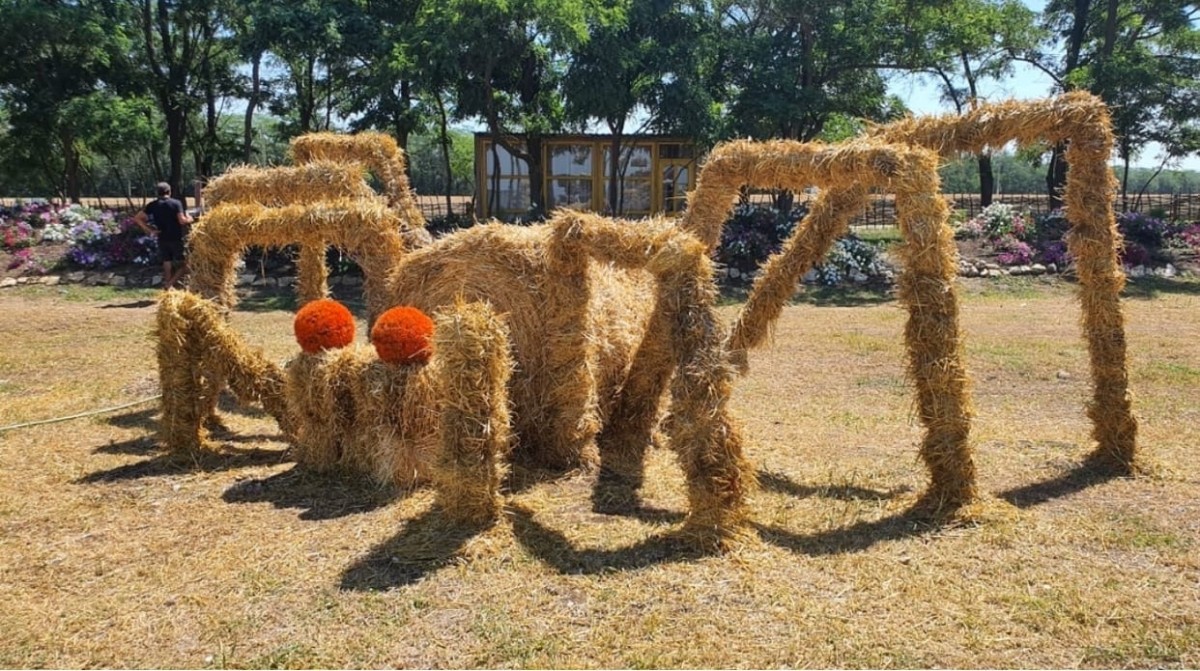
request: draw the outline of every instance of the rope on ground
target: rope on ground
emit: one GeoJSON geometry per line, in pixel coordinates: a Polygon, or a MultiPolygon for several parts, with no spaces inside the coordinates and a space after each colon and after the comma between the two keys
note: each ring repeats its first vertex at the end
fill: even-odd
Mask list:
{"type": "Polygon", "coordinates": [[[42,420],[6,426],[0,427],[0,433],[12,430],[66,421],[81,418],[103,414],[139,405],[162,398],[161,394],[156,395],[120,405],[86,412],[69,416],[42,420]]]}

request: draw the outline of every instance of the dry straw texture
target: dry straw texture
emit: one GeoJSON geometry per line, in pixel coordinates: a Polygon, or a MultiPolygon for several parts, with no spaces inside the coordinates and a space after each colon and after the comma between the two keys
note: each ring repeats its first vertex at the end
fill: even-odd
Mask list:
{"type": "Polygon", "coordinates": [[[294,160],[299,164],[307,164],[317,161],[330,161],[340,163],[358,163],[375,173],[383,184],[389,206],[396,210],[405,229],[425,228],[426,222],[414,198],[406,172],[406,163],[404,154],[392,137],[384,133],[366,132],[353,135],[330,133],[315,133],[303,135],[292,140],[291,149],[294,160]]]}
{"type": "Polygon", "coordinates": [[[192,290],[229,308],[236,304],[235,266],[241,251],[250,246],[270,247],[298,243],[303,247],[300,262],[300,300],[305,302],[324,297],[327,291],[323,249],[329,244],[345,250],[361,265],[365,278],[364,287],[369,314],[372,318],[388,306],[384,290],[387,274],[404,250],[398,216],[378,202],[341,200],[272,208],[249,204],[229,204],[216,206],[194,226],[189,241],[192,290]]]}
{"type": "Polygon", "coordinates": [[[825,191],[780,253],[771,259],[757,280],[746,305],[734,326],[729,345],[734,361],[744,363],[746,350],[763,342],[802,275],[826,254],[837,238],[847,231],[847,222],[865,206],[868,188],[885,187],[896,192],[901,231],[906,241],[901,252],[904,268],[898,293],[909,312],[906,338],[909,360],[909,375],[917,389],[919,416],[927,431],[919,451],[930,473],[931,482],[925,498],[936,510],[956,510],[976,500],[975,472],[969,441],[970,416],[969,385],[962,355],[955,282],[956,252],[947,224],[948,210],[939,193],[936,156],[927,150],[865,141],[835,145],[781,141],[759,143],[742,141],[725,144],[714,149],[689,200],[689,210],[682,225],[710,246],[715,244],[742,186],[783,188],[797,191],[815,184],[825,191]]]}
{"type": "Polygon", "coordinates": [[[255,204],[274,207],[342,199],[372,200],[378,197],[364,179],[364,168],[358,163],[338,163],[322,160],[299,166],[286,166],[267,168],[247,166],[234,167],[212,180],[204,189],[204,200],[209,207],[221,204],[255,204]]]}
{"type": "Polygon", "coordinates": [[[1067,218],[1072,223],[1067,244],[1076,260],[1084,336],[1088,342],[1094,396],[1088,408],[1097,447],[1091,458],[1097,464],[1126,474],[1138,470],[1136,436],[1138,431],[1129,390],[1124,318],[1119,297],[1126,278],[1117,257],[1120,240],[1113,211],[1115,180],[1108,166],[1113,140],[1110,117],[1104,104],[1092,94],[1076,92],[1048,100],[982,105],[964,115],[911,118],[873,129],[873,135],[890,142],[903,142],[930,148],[945,156],[1003,146],[1012,140],[1024,145],[1040,142],[1068,142],[1066,157],[1069,165],[1065,196],[1067,218]]]}
{"type": "Polygon", "coordinates": [[[438,495],[437,500],[450,519],[473,525],[489,523],[499,516],[502,505],[500,486],[506,470],[503,460],[510,450],[510,419],[507,388],[512,369],[507,327],[485,303],[457,304],[438,314],[435,333],[436,363],[435,383],[440,407],[439,429],[441,446],[432,473],[438,495]]]}
{"type": "Polygon", "coordinates": [[[206,442],[205,422],[214,414],[218,394],[226,382],[241,402],[259,404],[278,421],[285,433],[291,429],[284,393],[283,373],[258,350],[251,348],[225,323],[219,306],[190,293],[175,290],[165,293],[160,301],[156,321],[157,353],[162,400],[163,417],[160,427],[160,439],[170,450],[189,451],[200,449],[206,442]]]}
{"type": "MultiPolygon", "coordinates": [[[[429,312],[460,300],[485,301],[507,319],[516,371],[509,386],[517,448],[514,458],[555,469],[588,466],[597,460],[597,435],[613,421],[614,409],[640,407],[638,426],[645,434],[629,437],[635,453],[651,442],[651,429],[658,416],[662,387],[649,397],[640,395],[644,388],[629,378],[631,358],[645,351],[672,361],[654,368],[667,368],[685,361],[689,374],[679,376],[673,392],[675,413],[683,418],[673,424],[672,446],[679,452],[694,495],[689,527],[706,543],[721,544],[736,535],[744,520],[744,497],[752,482],[743,463],[738,435],[725,410],[729,387],[721,346],[722,332],[713,315],[712,273],[703,247],[665,220],[631,224],[578,213],[561,213],[545,225],[526,228],[486,225],[456,234],[406,256],[391,277],[391,303],[412,305],[429,312]],[[669,343],[643,349],[651,307],[657,303],[664,314],[669,343]]],[[[599,440],[601,448],[614,445],[612,440],[599,440]]],[[[628,461],[629,454],[620,454],[615,461],[628,461]]]]}

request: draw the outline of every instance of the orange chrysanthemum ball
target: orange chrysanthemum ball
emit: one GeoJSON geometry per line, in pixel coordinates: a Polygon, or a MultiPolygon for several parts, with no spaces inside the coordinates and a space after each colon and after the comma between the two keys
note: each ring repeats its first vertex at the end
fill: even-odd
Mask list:
{"type": "Polygon", "coordinates": [[[319,299],[305,304],[297,313],[294,320],[294,330],[296,338],[303,351],[310,354],[317,354],[323,350],[344,347],[353,342],[355,334],[355,324],[353,316],[347,307],[336,301],[329,299],[319,299]]]}
{"type": "Polygon", "coordinates": [[[415,307],[401,306],[387,310],[376,321],[371,331],[371,340],[381,360],[394,364],[426,363],[433,353],[432,340],[434,324],[430,317],[415,307]]]}

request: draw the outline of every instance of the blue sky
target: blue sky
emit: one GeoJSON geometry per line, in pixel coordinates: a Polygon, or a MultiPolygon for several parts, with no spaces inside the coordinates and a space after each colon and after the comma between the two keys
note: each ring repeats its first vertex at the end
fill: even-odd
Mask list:
{"type": "MultiPolygon", "coordinates": [[[[1048,76],[1029,65],[1018,63],[1014,68],[1012,76],[1002,81],[985,81],[981,87],[981,95],[991,101],[1040,98],[1053,94],[1052,82],[1048,76]]],[[[930,78],[911,75],[899,75],[890,80],[889,91],[901,98],[912,112],[917,115],[948,113],[953,109],[942,101],[936,87],[930,78]]],[[[1159,148],[1157,144],[1150,144],[1132,163],[1136,166],[1158,167],[1159,148]]],[[[1200,170],[1200,156],[1193,155],[1186,158],[1178,165],[1171,167],[1194,170],[1200,170]]],[[[1024,4],[1039,13],[1044,8],[1045,0],[1024,0],[1024,4]]]]}

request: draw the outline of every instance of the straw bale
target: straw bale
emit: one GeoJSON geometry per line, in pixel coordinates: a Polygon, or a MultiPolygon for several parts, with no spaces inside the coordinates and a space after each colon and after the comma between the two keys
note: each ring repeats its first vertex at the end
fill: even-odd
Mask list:
{"type": "Polygon", "coordinates": [[[696,188],[688,195],[688,206],[679,226],[697,236],[711,251],[719,243],[721,229],[731,212],[743,185],[780,188],[798,191],[814,184],[833,191],[849,188],[887,187],[890,179],[904,169],[906,150],[903,146],[857,140],[837,145],[814,142],[804,143],[786,140],[762,142],[737,141],[720,144],[710,154],[699,175],[696,188]]]}
{"type": "Polygon", "coordinates": [[[439,424],[441,446],[432,472],[439,502],[449,518],[472,524],[481,524],[495,520],[501,509],[500,486],[506,471],[502,460],[510,450],[510,420],[507,388],[512,370],[507,327],[487,305],[482,303],[459,304],[438,314],[435,335],[437,393],[442,405],[439,424]]]}
{"type": "MultiPolygon", "coordinates": [[[[847,231],[849,219],[864,208],[869,188],[885,186],[896,193],[901,230],[906,240],[902,256],[906,270],[900,281],[900,298],[910,311],[906,335],[909,353],[909,374],[917,389],[920,419],[927,429],[920,450],[932,480],[925,497],[941,508],[956,509],[976,500],[975,475],[969,444],[970,412],[967,377],[962,361],[955,288],[955,250],[946,222],[948,210],[939,194],[935,155],[928,150],[860,139],[836,146],[788,141],[726,143],[715,148],[700,176],[682,225],[711,248],[716,242],[743,185],[798,190],[813,184],[823,188],[811,211],[779,253],[768,261],[736,321],[728,344],[731,361],[745,368],[746,349],[761,344],[804,273],[826,254],[836,239],[847,231]]],[[[658,379],[662,372],[643,368],[632,375],[658,379]]]]}
{"type": "Polygon", "coordinates": [[[377,196],[364,179],[364,168],[358,163],[338,163],[322,160],[298,166],[286,166],[266,168],[250,166],[233,167],[209,182],[204,189],[204,198],[209,208],[221,204],[255,204],[274,207],[343,199],[376,200],[377,196]]]}
{"type": "Polygon", "coordinates": [[[1084,336],[1088,344],[1094,396],[1087,407],[1097,446],[1090,459],[1097,465],[1119,473],[1137,472],[1137,422],[1132,410],[1132,396],[1128,388],[1127,352],[1120,292],[1126,280],[1116,252],[1121,244],[1112,207],[1116,184],[1108,165],[1113,139],[1109,114],[1102,100],[1086,92],[1071,92],[1058,97],[1036,101],[1013,101],[978,106],[966,114],[907,119],[873,128],[871,134],[888,142],[906,142],[930,148],[945,156],[997,147],[1014,140],[1023,145],[1041,141],[1067,144],[1066,215],[1072,226],[1066,241],[1076,261],[1084,336]]]}
{"type": "Polygon", "coordinates": [[[173,450],[197,450],[206,444],[205,422],[215,411],[216,395],[227,383],[241,402],[259,404],[278,421],[286,434],[292,427],[287,414],[282,371],[265,357],[259,349],[249,347],[225,322],[219,306],[187,292],[173,290],[165,293],[159,304],[156,320],[160,382],[163,391],[161,432],[163,443],[173,450]]]}
{"type": "Polygon", "coordinates": [[[294,431],[294,456],[297,463],[319,472],[341,469],[357,472],[371,472],[372,468],[360,451],[352,449],[356,415],[354,384],[374,357],[373,349],[359,345],[344,348],[325,350],[317,354],[301,353],[291,360],[285,368],[287,401],[290,421],[294,431]]]}
{"type": "Polygon", "coordinates": [[[312,204],[271,208],[250,204],[226,204],[215,207],[195,225],[189,238],[189,264],[192,275],[191,288],[201,295],[213,299],[227,308],[232,308],[236,301],[234,265],[241,250],[251,246],[270,247],[298,243],[302,246],[300,281],[302,302],[324,297],[327,293],[323,251],[328,244],[345,250],[362,266],[365,277],[364,290],[369,314],[372,319],[390,304],[385,299],[386,276],[404,250],[396,214],[376,202],[340,200],[312,204]]]}
{"type": "Polygon", "coordinates": [[[591,465],[597,460],[627,463],[640,474],[640,459],[658,417],[663,387],[651,396],[634,396],[644,387],[629,375],[634,354],[670,359],[661,368],[684,365],[690,374],[678,376],[671,400],[685,418],[668,433],[688,475],[694,508],[687,528],[707,545],[725,546],[745,525],[744,501],[753,481],[743,462],[739,435],[726,409],[729,367],[723,363],[722,332],[712,310],[715,303],[711,265],[704,246],[665,219],[631,224],[584,213],[561,212],[545,225],[520,228],[486,224],[448,237],[404,257],[391,278],[391,302],[433,311],[461,300],[486,302],[505,319],[510,332],[514,372],[507,388],[513,407],[514,458],[557,469],[591,465]],[[659,304],[668,343],[648,346],[647,329],[651,308],[659,304]],[[613,411],[637,414],[639,434],[629,447],[612,437],[628,433],[613,411]],[[597,455],[597,437],[603,426],[611,454],[597,455]]]}
{"type": "Polygon", "coordinates": [[[918,416],[927,429],[920,448],[920,455],[930,473],[931,483],[923,498],[937,510],[953,511],[977,501],[976,474],[969,443],[969,434],[972,415],[968,376],[963,360],[956,280],[957,268],[957,250],[950,227],[946,223],[950,210],[940,193],[936,157],[926,151],[913,151],[913,168],[898,176],[895,183],[899,227],[906,241],[898,248],[903,267],[896,294],[910,312],[904,333],[909,362],[908,373],[917,390],[918,416]]]}
{"type": "Polygon", "coordinates": [[[356,418],[351,447],[355,454],[353,461],[365,467],[376,482],[401,488],[410,488],[430,481],[432,466],[438,447],[438,420],[442,405],[436,392],[435,377],[436,368],[429,365],[392,365],[376,358],[368,362],[352,385],[356,418]]]}
{"type": "Polygon", "coordinates": [[[329,133],[313,133],[300,136],[291,140],[291,150],[294,160],[300,165],[322,160],[343,163],[359,163],[376,174],[383,184],[389,207],[394,208],[404,229],[417,229],[426,227],[426,221],[414,198],[407,175],[405,155],[393,138],[383,133],[365,132],[352,135],[329,133]]]}
{"type": "Polygon", "coordinates": [[[431,314],[461,298],[468,302],[486,302],[507,320],[513,343],[513,356],[518,372],[511,381],[510,394],[514,408],[513,426],[520,448],[513,457],[557,469],[590,466],[597,458],[593,440],[607,408],[600,400],[613,397],[620,386],[628,357],[644,329],[645,311],[638,308],[652,297],[651,279],[647,274],[614,269],[550,253],[552,230],[550,226],[516,227],[487,223],[435,241],[432,245],[406,255],[390,278],[389,305],[410,305],[431,314]],[[617,320],[597,318],[600,309],[619,316],[617,320]]]}

